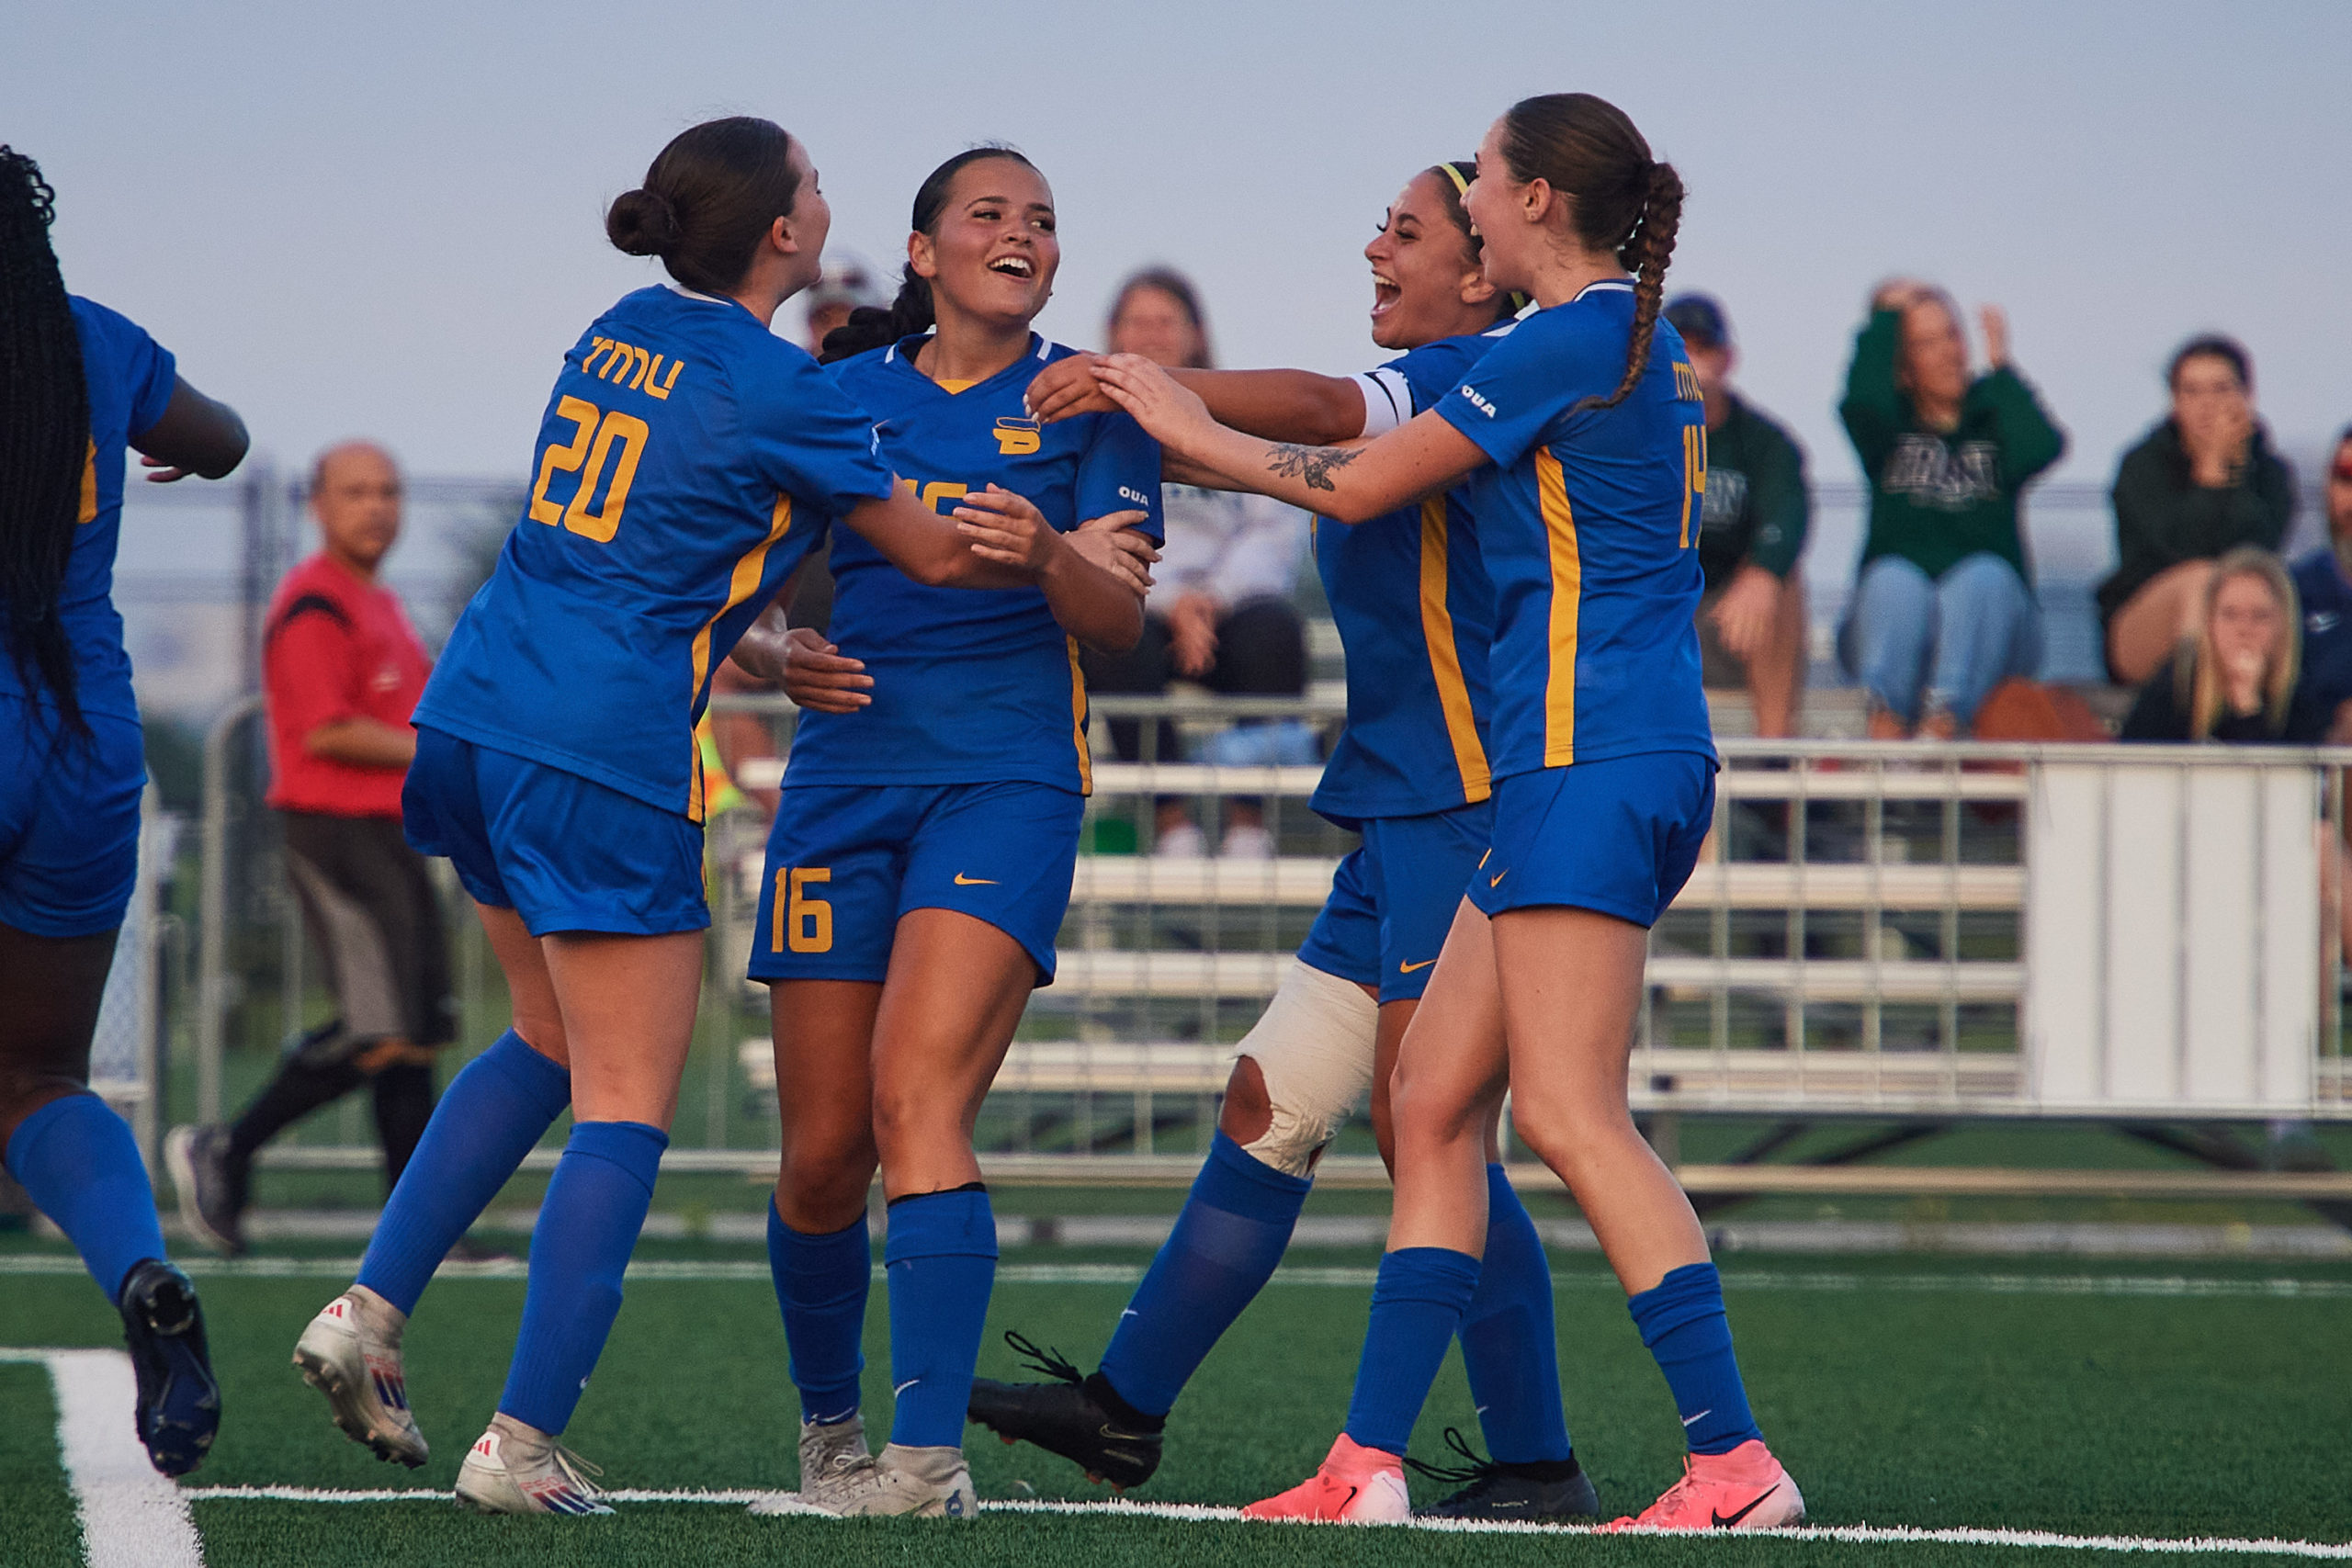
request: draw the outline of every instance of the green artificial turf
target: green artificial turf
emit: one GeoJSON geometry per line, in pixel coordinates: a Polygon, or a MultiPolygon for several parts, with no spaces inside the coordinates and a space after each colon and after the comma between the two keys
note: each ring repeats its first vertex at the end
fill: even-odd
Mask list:
{"type": "MultiPolygon", "coordinates": [[[[1740,1258],[1725,1264],[1728,1299],[1755,1406],[1821,1524],[1993,1527],[2136,1536],[2352,1537],[2337,1449],[2352,1424],[2351,1269],[2336,1266],[2076,1264],[2063,1260],[1740,1258]],[[2334,1295],[2133,1294],[1982,1284],[1992,1274],[2038,1280],[2175,1277],[2223,1283],[2276,1277],[2334,1285],[2334,1295]]],[[[2106,1555],[1933,1543],[1603,1540],[1293,1529],[1157,1520],[995,1516],[976,1525],[763,1519],[713,1505],[637,1505],[612,1520],[481,1520],[434,1501],[345,1506],[213,1500],[196,1508],[210,1562],[235,1564],[661,1563],[825,1560],[829,1565],[940,1561],[1102,1568],[1216,1562],[1532,1564],[1568,1554],[1595,1563],[2083,1563],[2106,1555]]],[[[337,1288],[334,1280],[209,1274],[200,1277],[227,1409],[221,1438],[192,1484],[446,1488],[495,1401],[525,1287],[519,1280],[443,1279],[424,1301],[407,1340],[411,1396],[435,1452],[417,1473],[381,1464],[337,1435],[286,1361],[301,1324],[337,1288]]],[[[796,1412],[771,1289],[753,1279],[637,1280],[568,1439],[621,1488],[788,1487],[796,1412]]],[[[1363,1255],[1321,1255],[1357,1269],[1342,1286],[1277,1282],[1211,1356],[1170,1423],[1168,1459],[1139,1499],[1237,1505],[1292,1483],[1313,1469],[1342,1418],[1367,1305],[1363,1255]]],[[[1566,1400],[1579,1452],[1611,1512],[1637,1509],[1676,1474],[1679,1436],[1660,1379],[1638,1344],[1617,1289],[1590,1258],[1559,1257],[1557,1308],[1566,1400]]],[[[40,1368],[0,1364],[0,1563],[73,1562],[79,1552],[40,1368]]],[[[1012,1326],[1091,1367],[1127,1295],[1126,1284],[1043,1280],[1032,1272],[1080,1260],[1060,1249],[1007,1256],[981,1359],[983,1375],[1021,1375],[999,1332],[1012,1326]]],[[[0,1277],[0,1346],[119,1343],[85,1278],[0,1277]]],[[[970,1456],[981,1497],[1104,1498],[1065,1461],[975,1432],[970,1456]]],[[[1434,1458],[1444,1425],[1476,1430],[1457,1361],[1449,1361],[1414,1443],[1434,1458]]],[[[868,1422],[878,1437],[888,1409],[885,1312],[877,1286],[869,1322],[868,1422]]]]}

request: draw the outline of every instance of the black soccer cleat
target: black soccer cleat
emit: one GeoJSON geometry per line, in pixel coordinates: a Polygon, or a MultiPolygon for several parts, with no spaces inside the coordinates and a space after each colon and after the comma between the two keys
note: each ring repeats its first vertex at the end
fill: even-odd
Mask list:
{"type": "Polygon", "coordinates": [[[1024,1440],[1079,1464],[1091,1481],[1106,1482],[1120,1491],[1141,1484],[1155,1472],[1162,1453],[1164,1418],[1148,1416],[1125,1403],[1100,1372],[1086,1377],[1057,1351],[1044,1351],[1021,1336],[1008,1330],[1004,1340],[1033,1367],[1057,1380],[1051,1382],[1008,1382],[975,1378],[968,1405],[968,1418],[995,1431],[1008,1444],[1024,1440]]]}
{"type": "Polygon", "coordinates": [[[1433,1506],[1416,1512],[1419,1517],[1562,1524],[1592,1520],[1599,1515],[1598,1493],[1573,1456],[1561,1461],[1508,1465],[1478,1455],[1454,1427],[1444,1431],[1446,1445],[1467,1462],[1458,1467],[1431,1465],[1407,1457],[1403,1462],[1418,1472],[1442,1482],[1463,1483],[1460,1489],[1433,1506]]]}
{"type": "Polygon", "coordinates": [[[181,1270],[167,1261],[147,1259],[134,1266],[124,1282],[118,1304],[137,1380],[136,1430],[155,1469],[166,1476],[181,1476],[198,1468],[212,1443],[220,1423],[220,1393],[210,1366],[201,1311],[193,1284],[181,1270]]]}

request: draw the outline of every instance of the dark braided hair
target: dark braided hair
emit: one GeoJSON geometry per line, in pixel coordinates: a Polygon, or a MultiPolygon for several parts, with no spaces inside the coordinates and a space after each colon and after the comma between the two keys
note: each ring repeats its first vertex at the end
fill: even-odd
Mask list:
{"type": "MultiPolygon", "coordinates": [[[[1468,185],[1476,181],[1476,162],[1468,160],[1451,160],[1422,171],[1433,179],[1449,219],[1460,233],[1465,244],[1467,255],[1475,265],[1483,258],[1483,236],[1479,234],[1464,204],[1463,196],[1468,185]]],[[[1494,299],[1494,321],[1498,322],[1513,317],[1530,302],[1524,294],[1498,290],[1494,299]]]]}
{"type": "Polygon", "coordinates": [[[80,516],[84,475],[90,459],[90,416],[82,351],[64,283],[47,232],[54,216],[54,194],[31,159],[0,144],[0,631],[5,631],[7,653],[26,691],[36,697],[45,688],[56,701],[65,733],[86,737],[89,729],[79,706],[73,650],[59,615],[59,597],[80,516]]]}
{"type": "Polygon", "coordinates": [[[1616,406],[1629,394],[1645,370],[1663,300],[1664,278],[1676,242],[1685,188],[1671,164],[1653,160],[1648,144],[1622,109],[1595,96],[1578,93],[1541,96],[1521,100],[1503,115],[1500,150],[1513,179],[1524,183],[1540,177],[1570,199],[1572,227],[1589,249],[1611,252],[1635,277],[1636,306],[1623,376],[1612,394],[1584,398],[1572,412],[1616,406]]]}
{"type": "MultiPolygon", "coordinates": [[[[819,359],[829,364],[891,344],[906,337],[931,331],[936,321],[931,283],[908,267],[898,293],[889,307],[861,307],[852,311],[846,322],[827,334],[819,359]]],[[[1002,143],[986,143],[956,154],[933,170],[918,189],[912,207],[910,230],[933,236],[956,174],[969,164],[989,159],[1007,159],[1036,172],[1033,163],[1018,151],[1002,143]]]]}

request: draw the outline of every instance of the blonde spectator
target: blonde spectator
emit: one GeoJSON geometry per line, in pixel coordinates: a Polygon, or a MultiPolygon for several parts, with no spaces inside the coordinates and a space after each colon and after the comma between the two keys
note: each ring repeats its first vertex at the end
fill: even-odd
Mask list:
{"type": "Polygon", "coordinates": [[[2295,589],[2279,559],[2268,550],[2242,546],[2222,555],[2209,574],[2197,633],[2179,641],[2173,658],[2144,682],[2120,733],[2126,741],[2315,744],[2324,737],[2330,716],[2322,705],[2299,698],[2299,609],[2295,589]]]}

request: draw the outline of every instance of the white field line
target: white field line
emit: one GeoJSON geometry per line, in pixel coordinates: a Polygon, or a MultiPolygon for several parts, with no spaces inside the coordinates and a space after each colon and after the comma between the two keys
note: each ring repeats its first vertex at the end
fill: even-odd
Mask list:
{"type": "MultiPolygon", "coordinates": [[[[1923,1273],[1904,1275],[1751,1269],[1733,1264],[1723,1271],[1726,1289],[1816,1293],[1928,1293],[2245,1299],[2352,1300],[2352,1280],[2278,1276],[2237,1278],[2166,1275],[1923,1273]]],[[[347,1282],[357,1271],[358,1258],[267,1258],[227,1260],[193,1258],[181,1264],[194,1277],[310,1279],[347,1282]]],[[[997,1269],[999,1283],[1053,1285],[1133,1285],[1144,1276],[1141,1264],[1010,1264],[997,1269]]],[[[627,1268],[628,1280],[697,1282],[770,1281],[766,1262],[639,1260],[627,1268]]],[[[1364,1289],[1374,1283],[1374,1269],[1300,1266],[1278,1269],[1270,1282],[1276,1286],[1364,1289]]],[[[0,1255],[0,1277],[80,1275],[83,1265],[72,1255],[0,1255]]],[[[444,1264],[436,1278],[514,1280],[527,1278],[526,1262],[507,1260],[485,1264],[444,1264]]],[[[1555,1290],[1620,1289],[1612,1275],[1596,1269],[1555,1270],[1555,1290]]]]}
{"type": "MultiPolygon", "coordinates": [[[[1899,1544],[1929,1543],[2170,1554],[2228,1555],[2268,1554],[2320,1560],[2352,1560],[2352,1544],[2265,1539],[2078,1536],[2028,1530],[1850,1526],[1795,1528],[1747,1532],[1757,1539],[1845,1544],[1899,1544]]],[[[986,1513],[1166,1519],[1187,1522],[1242,1522],[1238,1509],[1198,1505],[1128,1502],[983,1501],[986,1513]]],[[[423,1489],[340,1491],[294,1487],[220,1487],[187,1490],[192,1501],[275,1501],[333,1504],[449,1500],[449,1492],[423,1489]]],[[[603,1494],[615,1503],[745,1505],[786,1499],[789,1494],[758,1490],[616,1490],[603,1494]]],[[[1423,1520],[1412,1527],[1456,1533],[1575,1536],[1600,1533],[1597,1528],[1453,1520],[1423,1520]]]]}
{"type": "Polygon", "coordinates": [[[203,1557],[186,1492],[154,1471],[134,1430],[135,1375],[128,1355],[117,1349],[0,1349],[0,1360],[45,1364],[52,1381],[58,1410],[57,1432],[63,1463],[74,1499],[88,1568],[202,1568],[203,1557]]]}

